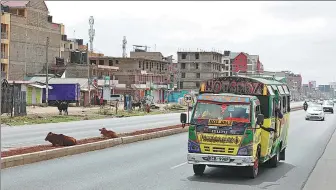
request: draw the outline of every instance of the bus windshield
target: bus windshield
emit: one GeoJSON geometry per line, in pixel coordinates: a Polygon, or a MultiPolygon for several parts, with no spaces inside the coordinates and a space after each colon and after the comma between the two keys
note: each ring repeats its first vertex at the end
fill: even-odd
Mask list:
{"type": "Polygon", "coordinates": [[[242,104],[222,103],[212,103],[198,102],[195,109],[194,113],[193,120],[202,119],[214,119],[227,120],[231,120],[239,122],[249,122],[250,120],[250,105],[246,104],[242,104]]]}

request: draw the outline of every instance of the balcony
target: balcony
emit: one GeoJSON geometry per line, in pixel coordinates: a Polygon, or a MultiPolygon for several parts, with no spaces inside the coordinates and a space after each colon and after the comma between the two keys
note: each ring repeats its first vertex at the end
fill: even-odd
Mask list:
{"type": "Polygon", "coordinates": [[[7,72],[3,71],[1,71],[1,78],[3,79],[7,79],[7,72]]]}
{"type": "Polygon", "coordinates": [[[8,35],[7,32],[1,32],[1,39],[8,39],[8,35]]]}
{"type": "Polygon", "coordinates": [[[1,52],[1,59],[8,59],[8,56],[6,52],[1,52]]]}

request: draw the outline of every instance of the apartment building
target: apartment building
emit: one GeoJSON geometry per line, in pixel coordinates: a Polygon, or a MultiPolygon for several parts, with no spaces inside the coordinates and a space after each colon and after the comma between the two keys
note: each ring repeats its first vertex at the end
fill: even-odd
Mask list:
{"type": "Polygon", "coordinates": [[[222,57],[222,66],[220,76],[223,77],[228,76],[232,76],[232,68],[230,56],[230,51],[224,51],[224,53],[222,57]]]}
{"type": "Polygon", "coordinates": [[[232,73],[244,73],[248,75],[260,74],[263,73],[264,69],[264,67],[262,63],[260,62],[259,55],[249,55],[248,53],[240,52],[230,52],[230,58],[232,70],[232,73]]]}
{"type": "Polygon", "coordinates": [[[61,28],[60,24],[52,23],[52,16],[48,15],[48,9],[44,1],[38,0],[32,1],[1,1],[2,6],[5,7],[5,12],[10,14],[9,31],[8,31],[10,38],[9,37],[8,76],[9,80],[23,80],[25,76],[45,73],[46,71],[45,65],[48,60],[48,66],[55,62],[55,58],[59,57],[60,51],[61,28]],[[49,44],[47,49],[47,37],[49,37],[49,44]],[[48,59],[46,52],[48,48],[48,59]]]}
{"type": "MultiPolygon", "coordinates": [[[[10,36],[10,20],[11,16],[9,13],[1,11],[1,75],[2,79],[8,79],[9,60],[9,56],[10,36]]],[[[3,8],[1,5],[1,9],[3,10],[3,8]]]]}
{"type": "Polygon", "coordinates": [[[224,65],[222,60],[223,54],[216,52],[211,52],[199,51],[189,52],[177,51],[178,65],[178,89],[198,90],[199,86],[202,81],[214,78],[221,76],[222,69],[225,68],[225,63],[224,65]]]}
{"type": "MultiPolygon", "coordinates": [[[[126,91],[129,93],[133,94],[135,98],[140,98],[146,95],[150,95],[153,96],[155,102],[163,102],[165,99],[165,94],[167,89],[170,82],[170,75],[168,72],[169,61],[163,60],[157,53],[154,57],[150,57],[151,52],[146,55],[147,52],[139,53],[135,54],[131,52],[131,58],[113,57],[106,56],[102,57],[90,57],[90,65],[95,65],[98,67],[104,66],[105,67],[118,67],[118,71],[113,73],[110,77],[114,79],[114,80],[118,80],[119,84],[126,84],[127,89],[118,91],[115,93],[123,93],[126,91]]],[[[103,72],[96,72],[91,75],[101,78],[108,74],[103,72]]]]}

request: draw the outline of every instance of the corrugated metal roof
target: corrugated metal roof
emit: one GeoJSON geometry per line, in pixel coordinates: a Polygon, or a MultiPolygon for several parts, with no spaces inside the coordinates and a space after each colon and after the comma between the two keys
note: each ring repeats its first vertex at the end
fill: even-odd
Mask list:
{"type": "Polygon", "coordinates": [[[229,58],[232,59],[233,59],[238,56],[241,52],[230,52],[229,58]]]}
{"type": "MultiPolygon", "coordinates": [[[[53,78],[49,79],[49,84],[73,84],[77,83],[80,84],[80,88],[83,90],[84,89],[88,89],[88,79],[84,78],[53,78]]],[[[45,77],[33,77],[29,80],[35,82],[35,81],[43,83],[45,83],[45,77]]],[[[103,86],[104,84],[104,80],[98,80],[98,86],[103,86]]],[[[118,82],[116,82],[116,86],[117,88],[121,88],[125,85],[121,84],[118,84],[118,82]]],[[[96,88],[92,85],[90,85],[90,88],[92,89],[96,88]]],[[[111,81],[112,83],[112,80],[111,81]]]]}
{"type": "MultiPolygon", "coordinates": [[[[82,78],[53,78],[49,79],[49,84],[74,84],[76,83],[80,84],[81,88],[88,88],[88,79],[82,78]]],[[[33,77],[29,80],[31,81],[35,81],[39,82],[44,83],[46,82],[46,78],[44,77],[33,77]]],[[[93,86],[90,88],[94,88],[93,86]]]]}
{"type": "Polygon", "coordinates": [[[259,55],[249,55],[250,58],[256,60],[257,61],[259,57],[259,55]]]}
{"type": "Polygon", "coordinates": [[[28,1],[1,1],[1,4],[6,6],[13,7],[26,7],[26,5],[30,2],[28,1]]]}

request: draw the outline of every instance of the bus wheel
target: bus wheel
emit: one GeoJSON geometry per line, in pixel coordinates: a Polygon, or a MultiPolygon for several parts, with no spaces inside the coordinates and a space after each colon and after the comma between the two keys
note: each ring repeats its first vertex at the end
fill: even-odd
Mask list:
{"type": "Polygon", "coordinates": [[[286,148],[284,148],[280,153],[280,160],[285,160],[285,158],[286,148]]]}
{"type": "Polygon", "coordinates": [[[248,170],[248,177],[253,179],[257,177],[259,173],[259,158],[258,156],[254,162],[254,165],[249,167],[248,170]]]}
{"type": "Polygon", "coordinates": [[[280,147],[278,147],[277,150],[276,155],[275,155],[271,158],[269,163],[271,167],[275,168],[276,167],[278,166],[280,159],[280,147]]]}
{"type": "Polygon", "coordinates": [[[198,176],[202,176],[204,173],[206,165],[202,165],[194,164],[193,167],[194,174],[198,176]]]}

